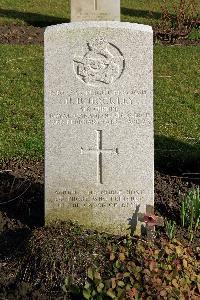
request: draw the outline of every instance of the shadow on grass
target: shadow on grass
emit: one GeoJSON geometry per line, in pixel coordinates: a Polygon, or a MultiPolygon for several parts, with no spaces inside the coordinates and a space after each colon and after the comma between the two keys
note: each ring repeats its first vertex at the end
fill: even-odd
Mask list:
{"type": "Polygon", "coordinates": [[[8,172],[2,172],[0,175],[0,246],[0,257],[4,258],[12,256],[17,257],[21,256],[26,248],[27,242],[31,234],[31,230],[35,227],[44,225],[44,189],[43,184],[32,182],[25,178],[20,178],[11,174],[8,172]]]}
{"type": "Polygon", "coordinates": [[[154,12],[147,10],[139,10],[123,7],[121,9],[121,13],[124,15],[132,17],[144,18],[151,19],[155,19],[157,20],[161,18],[162,14],[159,12],[154,12]]]}
{"type": "Polygon", "coordinates": [[[26,178],[21,178],[12,174],[9,174],[9,172],[4,172],[0,174],[0,209],[2,212],[6,212],[7,216],[12,219],[16,219],[32,228],[32,227],[44,225],[44,184],[32,181],[26,178]]]}
{"type": "Polygon", "coordinates": [[[0,9],[0,17],[5,17],[9,18],[18,19],[25,21],[28,25],[30,25],[38,27],[46,27],[46,26],[69,22],[69,19],[55,17],[53,16],[49,16],[36,13],[27,12],[23,12],[12,10],[10,10],[0,9]]]}
{"type": "Polygon", "coordinates": [[[174,139],[156,135],[155,138],[155,169],[169,175],[180,175],[184,173],[200,173],[200,140],[195,140],[197,139],[192,140],[193,144],[184,143],[174,139]]]}

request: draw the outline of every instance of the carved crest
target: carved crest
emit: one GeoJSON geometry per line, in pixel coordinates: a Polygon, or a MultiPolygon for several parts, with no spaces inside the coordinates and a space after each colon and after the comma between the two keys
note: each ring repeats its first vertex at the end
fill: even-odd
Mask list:
{"type": "Polygon", "coordinates": [[[113,44],[108,42],[103,39],[96,39],[90,42],[87,42],[87,51],[83,57],[77,56],[76,55],[73,61],[74,63],[74,70],[78,78],[82,81],[88,85],[97,86],[108,85],[116,81],[120,77],[123,72],[125,65],[125,61],[123,55],[119,49],[113,44]]]}

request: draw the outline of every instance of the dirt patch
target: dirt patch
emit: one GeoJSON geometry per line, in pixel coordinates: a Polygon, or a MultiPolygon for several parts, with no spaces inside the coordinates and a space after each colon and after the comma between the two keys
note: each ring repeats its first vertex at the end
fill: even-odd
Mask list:
{"type": "Polygon", "coordinates": [[[34,44],[43,45],[44,37],[44,32],[45,28],[35,27],[31,26],[27,26],[7,25],[1,25],[0,28],[0,44],[19,44],[23,45],[34,44]]]}
{"type": "MultiPolygon", "coordinates": [[[[45,27],[26,26],[24,25],[0,25],[0,44],[16,44],[23,45],[34,44],[43,45],[44,41],[44,35],[45,27]]],[[[172,45],[198,45],[200,44],[200,40],[191,40],[186,37],[180,38],[179,36],[175,37],[172,38],[171,35],[166,34],[161,32],[156,29],[154,31],[154,42],[158,42],[165,45],[171,44],[172,45]]]]}

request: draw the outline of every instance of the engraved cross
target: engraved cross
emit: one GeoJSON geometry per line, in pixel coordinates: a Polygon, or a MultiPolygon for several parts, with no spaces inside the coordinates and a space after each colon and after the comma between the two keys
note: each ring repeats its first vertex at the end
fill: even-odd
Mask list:
{"type": "Polygon", "coordinates": [[[98,10],[98,0],[94,0],[94,9],[95,11],[98,10]]]}
{"type": "Polygon", "coordinates": [[[97,158],[97,183],[102,184],[103,184],[102,175],[102,159],[103,153],[113,153],[118,154],[118,148],[112,149],[103,149],[102,146],[102,130],[98,130],[96,131],[97,135],[97,144],[96,149],[89,148],[88,150],[84,150],[81,146],[81,154],[86,153],[96,154],[97,158]]]}

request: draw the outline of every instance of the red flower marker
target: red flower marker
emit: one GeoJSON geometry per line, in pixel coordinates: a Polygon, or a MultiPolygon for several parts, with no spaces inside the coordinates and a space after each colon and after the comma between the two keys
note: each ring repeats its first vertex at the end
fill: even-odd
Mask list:
{"type": "Polygon", "coordinates": [[[157,216],[153,214],[144,214],[143,218],[143,222],[147,223],[146,224],[147,236],[150,240],[154,240],[155,236],[155,226],[163,226],[164,222],[162,217],[157,216]]]}
{"type": "Polygon", "coordinates": [[[148,226],[152,227],[158,225],[159,225],[158,218],[156,215],[150,214],[152,215],[148,214],[145,214],[144,217],[144,221],[147,225],[148,226]]]}

